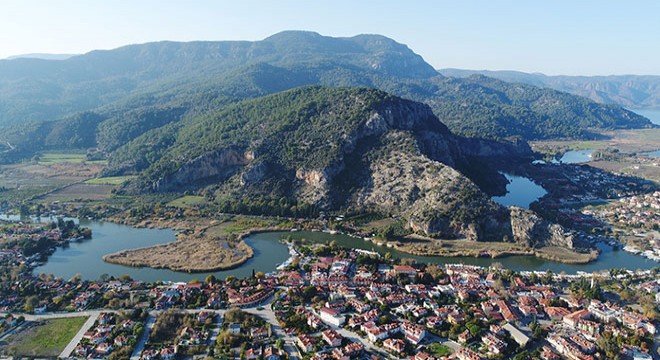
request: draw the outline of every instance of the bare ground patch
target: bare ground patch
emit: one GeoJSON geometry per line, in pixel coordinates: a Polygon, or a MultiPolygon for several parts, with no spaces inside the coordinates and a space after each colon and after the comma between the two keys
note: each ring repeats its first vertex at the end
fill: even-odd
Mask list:
{"type": "Polygon", "coordinates": [[[71,185],[55,191],[49,194],[45,195],[43,199],[47,201],[53,201],[57,200],[61,201],[70,200],[104,200],[110,198],[112,195],[112,190],[117,187],[113,185],[100,185],[94,184],[80,183],[71,185]]]}

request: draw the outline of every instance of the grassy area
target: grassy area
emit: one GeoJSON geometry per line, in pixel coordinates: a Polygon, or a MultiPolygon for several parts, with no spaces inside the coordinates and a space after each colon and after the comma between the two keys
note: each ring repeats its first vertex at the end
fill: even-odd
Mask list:
{"type": "Polygon", "coordinates": [[[47,152],[39,155],[39,164],[46,164],[63,163],[67,162],[72,163],[79,163],[85,161],[86,157],[85,153],[65,153],[51,152],[47,152]]]}
{"type": "Polygon", "coordinates": [[[117,186],[111,185],[102,185],[83,183],[74,184],[55,191],[41,198],[45,201],[49,202],[56,201],[65,201],[69,202],[78,201],[101,200],[106,200],[112,197],[112,191],[117,186]]]}
{"type": "Polygon", "coordinates": [[[27,333],[22,333],[14,340],[10,346],[10,352],[15,355],[26,356],[53,357],[59,356],[66,346],[80,329],[87,319],[86,317],[75,317],[49,320],[39,323],[27,330],[27,333]]]}
{"type": "Polygon", "coordinates": [[[104,177],[96,178],[85,181],[85,183],[89,184],[98,185],[120,185],[129,180],[135,177],[133,176],[117,176],[113,177],[104,177]]]}
{"type": "Polygon", "coordinates": [[[442,344],[438,343],[434,343],[429,346],[429,348],[431,353],[434,357],[439,358],[441,357],[450,355],[453,351],[448,347],[442,344]]]}
{"type": "Polygon", "coordinates": [[[201,205],[206,203],[206,199],[202,196],[184,196],[171,201],[166,205],[169,206],[183,208],[187,208],[189,207],[201,205]]]}

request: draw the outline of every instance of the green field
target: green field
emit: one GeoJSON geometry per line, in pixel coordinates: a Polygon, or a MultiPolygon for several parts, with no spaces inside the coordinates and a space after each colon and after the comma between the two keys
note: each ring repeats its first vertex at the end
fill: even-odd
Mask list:
{"type": "Polygon", "coordinates": [[[11,354],[22,356],[55,357],[59,356],[66,346],[73,338],[83,325],[87,319],[86,317],[77,317],[73,318],[65,318],[49,320],[36,324],[35,326],[19,334],[17,339],[13,340],[9,347],[11,354]]]}
{"type": "Polygon", "coordinates": [[[135,177],[133,176],[118,176],[114,177],[106,177],[96,178],[84,181],[86,182],[84,183],[95,185],[120,185],[129,180],[135,177]]]}
{"type": "Polygon", "coordinates": [[[69,162],[72,163],[80,163],[86,160],[86,155],[83,153],[61,153],[53,152],[51,153],[47,152],[40,155],[38,162],[41,164],[49,164],[69,162]]]}
{"type": "Polygon", "coordinates": [[[178,198],[167,203],[167,206],[183,208],[187,208],[192,206],[196,206],[205,204],[207,202],[203,196],[184,196],[179,198],[178,198]]]}
{"type": "Polygon", "coordinates": [[[438,343],[432,343],[429,348],[432,355],[436,357],[436,358],[450,355],[452,352],[450,348],[442,344],[438,343]]]}

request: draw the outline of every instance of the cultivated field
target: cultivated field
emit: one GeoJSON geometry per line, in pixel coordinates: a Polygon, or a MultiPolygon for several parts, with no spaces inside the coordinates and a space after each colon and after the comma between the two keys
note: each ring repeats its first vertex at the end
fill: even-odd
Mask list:
{"type": "Polygon", "coordinates": [[[70,161],[71,157],[58,157],[51,157],[48,161],[42,162],[28,162],[20,164],[0,166],[0,200],[17,201],[21,201],[51,192],[58,189],[63,189],[69,185],[81,182],[87,179],[95,177],[103,169],[104,165],[95,163],[70,161]],[[68,159],[64,162],[62,159],[68,159]]]}
{"type": "Polygon", "coordinates": [[[183,208],[187,208],[202,205],[206,203],[206,199],[202,196],[184,196],[171,201],[166,205],[169,206],[183,208]]]}
{"type": "Polygon", "coordinates": [[[16,334],[12,335],[3,351],[14,356],[39,357],[55,358],[60,354],[80,329],[87,319],[84,317],[77,317],[75,318],[66,318],[56,319],[33,323],[27,328],[16,334]]]}
{"type": "Polygon", "coordinates": [[[99,185],[84,183],[77,183],[54,191],[44,196],[42,199],[47,202],[58,201],[70,201],[93,200],[106,200],[112,196],[112,190],[116,188],[116,186],[110,185],[99,185]]]}

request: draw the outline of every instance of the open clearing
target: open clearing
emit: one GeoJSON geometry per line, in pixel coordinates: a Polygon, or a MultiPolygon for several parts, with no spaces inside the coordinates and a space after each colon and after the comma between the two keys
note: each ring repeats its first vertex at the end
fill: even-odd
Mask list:
{"type": "Polygon", "coordinates": [[[39,156],[38,161],[41,164],[66,163],[64,162],[73,163],[80,163],[86,160],[86,155],[83,153],[75,153],[45,152],[39,156]]]}
{"type": "Polygon", "coordinates": [[[115,177],[103,177],[91,179],[85,181],[86,184],[99,185],[120,185],[129,180],[135,177],[133,176],[117,176],[115,177]]]}
{"type": "Polygon", "coordinates": [[[608,148],[617,149],[622,152],[632,153],[651,151],[660,149],[660,129],[642,129],[638,130],[624,130],[604,132],[603,135],[609,138],[604,140],[584,141],[575,140],[563,141],[556,140],[552,141],[538,141],[530,142],[530,146],[535,150],[544,153],[551,153],[562,152],[570,150],[593,149],[603,149],[608,148]]]}
{"type": "Polygon", "coordinates": [[[450,355],[452,352],[450,348],[445,345],[437,343],[432,343],[429,348],[431,353],[436,357],[439,358],[441,357],[450,355]]]}
{"type": "Polygon", "coordinates": [[[67,201],[90,200],[106,200],[112,196],[112,190],[117,186],[109,185],[99,185],[83,183],[78,183],[62,188],[44,196],[43,199],[48,202],[57,201],[67,201]]]}
{"type": "Polygon", "coordinates": [[[187,208],[205,204],[208,201],[202,196],[184,196],[171,201],[167,205],[167,206],[183,208],[187,208]]]}
{"type": "Polygon", "coordinates": [[[36,163],[32,162],[12,165],[6,165],[0,166],[0,200],[21,201],[58,189],[64,189],[69,185],[81,182],[87,179],[97,176],[99,172],[103,169],[102,165],[85,162],[54,162],[47,163],[36,163]]]}
{"type": "Polygon", "coordinates": [[[76,317],[74,318],[68,318],[54,319],[35,323],[31,326],[23,331],[12,336],[7,347],[8,353],[17,356],[46,357],[57,357],[78,332],[87,319],[86,317],[76,317]]]}

